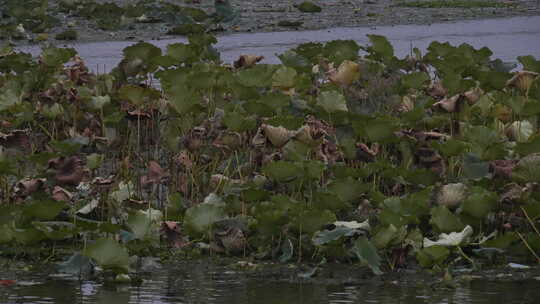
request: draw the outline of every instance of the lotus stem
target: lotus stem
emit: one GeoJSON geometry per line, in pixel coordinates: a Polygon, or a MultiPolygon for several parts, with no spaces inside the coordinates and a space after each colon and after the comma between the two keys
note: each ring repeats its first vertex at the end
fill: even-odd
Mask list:
{"type": "Polygon", "coordinates": [[[521,233],[517,232],[518,235],[524,244],[535,258],[537,259],[537,263],[540,263],[540,258],[536,253],[530,246],[521,233]]]}
{"type": "Polygon", "coordinates": [[[528,220],[533,229],[537,234],[539,236],[540,236],[540,232],[539,231],[536,227],[534,223],[530,217],[529,216],[525,209],[522,206],[520,207],[524,214],[528,220]]]}

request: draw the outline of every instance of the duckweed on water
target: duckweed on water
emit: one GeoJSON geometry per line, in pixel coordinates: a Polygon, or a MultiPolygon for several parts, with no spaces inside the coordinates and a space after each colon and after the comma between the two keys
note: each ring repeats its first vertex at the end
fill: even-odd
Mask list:
{"type": "MultiPolygon", "coordinates": [[[[530,55],[517,58],[527,72],[511,73],[500,60],[492,60],[490,50],[432,42],[424,56],[416,48],[411,56],[397,58],[390,43],[383,36],[369,35],[370,45],[362,46],[351,40],[303,44],[280,55],[281,64],[263,64],[261,56],[245,55],[232,65],[221,64],[219,54],[213,47],[217,38],[207,34],[189,35],[189,43],[173,43],[164,50],[143,41],[124,49],[124,58],[110,74],[93,75],[72,49],[46,47],[38,58],[5,47],[0,50],[0,192],[3,211],[0,217],[0,250],[3,255],[15,254],[11,248],[29,248],[45,242],[55,248],[69,245],[104,268],[120,273],[129,271],[129,255],[155,255],[157,248],[193,254],[211,252],[287,262],[306,260],[361,261],[377,274],[416,263],[435,270],[464,264],[478,269],[494,262],[475,253],[495,248],[504,256],[538,262],[540,203],[539,189],[540,141],[537,118],[540,113],[540,62],[530,55]],[[154,78],[160,80],[160,90],[152,86],[154,78]]],[[[68,261],[91,261],[79,258],[68,261]]]]}

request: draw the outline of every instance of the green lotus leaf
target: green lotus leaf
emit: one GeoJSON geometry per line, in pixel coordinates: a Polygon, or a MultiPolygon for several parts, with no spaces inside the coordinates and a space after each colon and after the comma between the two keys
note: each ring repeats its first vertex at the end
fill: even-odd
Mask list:
{"type": "Polygon", "coordinates": [[[290,182],[302,175],[301,168],[295,163],[286,161],[275,161],[267,164],[262,168],[262,172],[269,177],[279,182],[290,182]]]}
{"type": "Polygon", "coordinates": [[[300,56],[304,57],[305,58],[312,64],[317,64],[318,62],[318,57],[322,56],[323,52],[324,49],[323,44],[315,42],[307,42],[309,43],[304,43],[299,45],[295,48],[291,50],[300,56]]]}
{"type": "Polygon", "coordinates": [[[326,91],[321,93],[317,99],[317,105],[325,110],[327,113],[346,112],[348,111],[347,103],[345,97],[340,93],[336,91],[326,91]]]}
{"type": "Polygon", "coordinates": [[[471,153],[465,153],[463,161],[463,176],[470,179],[477,179],[485,177],[489,172],[489,162],[483,161],[475,154],[471,153]]]}
{"type": "Polygon", "coordinates": [[[350,177],[346,177],[348,178],[334,180],[327,188],[329,192],[333,193],[340,199],[345,202],[352,201],[358,199],[368,190],[369,186],[365,184],[360,181],[350,177]]]}
{"type": "Polygon", "coordinates": [[[328,210],[310,210],[306,212],[302,212],[297,216],[296,216],[292,222],[294,228],[298,231],[310,235],[319,230],[325,225],[336,221],[336,215],[332,212],[328,210]]]}
{"type": "Polygon", "coordinates": [[[34,218],[44,220],[51,220],[55,218],[67,205],[63,202],[59,202],[52,200],[45,200],[41,201],[33,201],[32,203],[24,205],[23,213],[28,216],[34,218]]]}
{"type": "Polygon", "coordinates": [[[398,230],[394,225],[390,224],[390,225],[383,227],[376,232],[373,236],[371,240],[374,246],[378,249],[382,249],[388,247],[391,243],[392,241],[398,237],[400,231],[406,226],[401,227],[402,229],[398,230]]]}
{"type": "Polygon", "coordinates": [[[121,88],[118,92],[120,98],[128,101],[135,105],[141,105],[147,103],[160,97],[160,92],[154,89],[148,88],[144,88],[139,86],[131,85],[126,85],[121,88]]]}
{"type": "Polygon", "coordinates": [[[343,238],[351,237],[358,234],[362,233],[360,230],[352,228],[341,226],[335,226],[337,227],[331,230],[325,230],[315,233],[312,239],[314,245],[319,246],[325,245],[334,241],[340,240],[343,238]]]}
{"type": "Polygon", "coordinates": [[[417,252],[416,256],[417,260],[422,267],[427,268],[431,267],[435,265],[441,265],[447,258],[450,254],[450,250],[448,248],[441,246],[430,246],[432,247],[424,248],[417,252]]]}
{"type": "Polygon", "coordinates": [[[134,212],[130,214],[127,220],[127,225],[133,233],[136,239],[144,240],[157,237],[160,235],[157,232],[157,221],[153,220],[149,215],[139,211],[138,212],[134,212]]]}
{"type": "Polygon", "coordinates": [[[192,112],[200,103],[197,96],[192,91],[187,89],[187,88],[182,86],[178,86],[175,91],[169,99],[169,103],[172,107],[178,114],[183,115],[192,112]]]}
{"type": "Polygon", "coordinates": [[[286,66],[302,71],[308,71],[312,68],[308,60],[303,56],[296,53],[296,52],[292,50],[288,50],[282,54],[278,55],[278,57],[284,66],[286,66]]]}
{"type": "Polygon", "coordinates": [[[487,241],[481,244],[482,247],[487,248],[491,248],[506,249],[510,247],[511,245],[521,241],[521,240],[516,232],[507,232],[505,233],[487,241]]]}
{"type": "Polygon", "coordinates": [[[107,96],[93,96],[91,99],[91,100],[90,104],[93,109],[100,110],[104,108],[104,106],[108,105],[110,102],[110,96],[106,95],[107,96]]]}
{"type": "MultiPolygon", "coordinates": [[[[283,147],[284,160],[297,161],[307,160],[311,152],[311,147],[306,144],[294,139],[288,141],[283,147]]],[[[321,176],[315,177],[309,174],[305,177],[314,178],[318,178],[321,176]]],[[[307,167],[306,170],[310,170],[307,167]]],[[[316,172],[310,171],[314,173],[316,172]]],[[[305,172],[308,173],[310,172],[305,172]]]]}
{"type": "Polygon", "coordinates": [[[491,211],[496,207],[498,201],[498,197],[496,193],[486,190],[481,187],[473,187],[469,196],[465,200],[462,205],[462,211],[466,214],[470,215],[477,218],[484,218],[491,211]]]}
{"type": "Polygon", "coordinates": [[[322,190],[315,193],[313,198],[314,202],[314,208],[322,210],[327,209],[332,211],[343,210],[350,205],[336,197],[334,193],[327,191],[322,191],[322,190]]]}
{"type": "Polygon", "coordinates": [[[13,232],[13,239],[18,242],[27,245],[36,243],[45,239],[45,236],[42,231],[39,230],[35,228],[28,228],[24,229],[14,229],[13,232]]]}
{"type": "Polygon", "coordinates": [[[367,36],[371,43],[371,45],[368,49],[369,52],[373,54],[376,58],[386,60],[391,59],[394,55],[394,51],[393,47],[389,42],[386,37],[378,35],[367,35],[367,36]]]}
{"type": "Polygon", "coordinates": [[[231,131],[240,132],[251,130],[255,129],[257,124],[255,118],[251,117],[239,112],[227,111],[224,118],[223,117],[223,122],[231,131]]]}
{"type": "Polygon", "coordinates": [[[45,106],[41,109],[43,116],[49,119],[55,119],[59,116],[63,114],[64,114],[64,109],[61,104],[57,103],[55,103],[49,106],[45,106]]]}
{"type": "Polygon", "coordinates": [[[281,67],[275,71],[272,77],[272,86],[274,87],[286,89],[294,87],[295,83],[295,80],[297,76],[297,71],[293,68],[285,66],[281,67]]]}
{"type": "Polygon", "coordinates": [[[187,209],[184,218],[184,225],[187,232],[193,236],[200,236],[209,233],[214,223],[227,218],[227,216],[223,204],[219,198],[213,198],[215,195],[214,196],[206,199],[203,203],[194,206],[187,209]]]}
{"type": "Polygon", "coordinates": [[[469,143],[451,138],[441,143],[433,141],[431,144],[432,147],[436,149],[443,155],[447,157],[457,156],[460,155],[468,149],[469,143]]]}
{"type": "Polygon", "coordinates": [[[517,57],[517,59],[523,66],[524,70],[540,73],[540,60],[535,60],[537,59],[533,56],[529,55],[530,56],[521,56],[517,57]]]}
{"type": "Polygon", "coordinates": [[[381,259],[377,252],[377,250],[373,244],[365,237],[361,236],[354,242],[353,246],[352,251],[360,260],[368,265],[375,275],[380,275],[384,273],[380,269],[381,259]]]}
{"type": "Polygon", "coordinates": [[[12,229],[9,225],[5,224],[0,226],[0,244],[4,243],[8,243],[14,239],[14,233],[12,229]]]}
{"type": "Polygon", "coordinates": [[[379,118],[370,120],[365,122],[364,131],[367,136],[371,141],[376,142],[382,142],[395,139],[394,133],[397,129],[395,119],[388,117],[381,117],[379,118]]]}
{"type": "Polygon", "coordinates": [[[121,246],[118,242],[112,239],[107,238],[99,239],[92,244],[87,246],[85,250],[83,251],[83,255],[91,258],[96,261],[99,265],[105,269],[109,269],[117,272],[124,273],[128,272],[129,264],[129,255],[125,247],[121,246]]]}
{"type": "Polygon", "coordinates": [[[432,208],[431,213],[431,218],[430,223],[436,227],[436,228],[442,232],[450,232],[461,231],[465,226],[461,221],[455,214],[448,210],[447,206],[441,206],[436,207],[432,208]]]}
{"type": "MultiPolygon", "coordinates": [[[[274,76],[275,66],[272,66],[264,64],[258,64],[248,69],[243,69],[237,72],[236,77],[237,81],[242,85],[248,87],[268,87],[272,85],[274,76]]],[[[283,77],[287,76],[286,72],[283,77]]]]}
{"type": "Polygon", "coordinates": [[[60,273],[64,273],[76,275],[86,275],[90,274],[93,270],[93,265],[89,257],[83,255],[77,252],[72,255],[65,261],[57,265],[57,268],[60,273]]]}
{"type": "Polygon", "coordinates": [[[87,159],[87,164],[88,168],[93,170],[99,168],[101,165],[104,159],[104,155],[95,153],[88,155],[86,159],[87,159]]]}
{"type": "Polygon", "coordinates": [[[59,48],[52,46],[43,49],[41,54],[42,62],[46,65],[52,67],[59,67],[68,62],[71,58],[78,53],[72,48],[59,48]]]}
{"type": "Polygon", "coordinates": [[[310,1],[304,1],[298,5],[297,6],[298,10],[305,13],[317,13],[322,11],[322,8],[319,6],[310,1]]]}
{"type": "Polygon", "coordinates": [[[352,40],[333,40],[325,44],[322,52],[323,56],[327,58],[337,66],[338,66],[345,60],[349,60],[355,62],[358,58],[358,53],[360,49],[356,41],[352,40]]]}
{"type": "Polygon", "coordinates": [[[535,153],[540,153],[540,135],[532,135],[527,142],[518,143],[515,147],[514,150],[521,155],[524,156],[535,153]]]}
{"type": "MultiPolygon", "coordinates": [[[[139,59],[147,63],[154,57],[161,56],[162,52],[160,48],[156,46],[146,42],[138,42],[138,43],[127,47],[123,49],[123,53],[125,58],[129,61],[136,60],[134,59],[139,59]]],[[[150,68],[148,71],[152,71],[150,68]]]]}
{"type": "Polygon", "coordinates": [[[274,93],[266,94],[259,99],[259,102],[272,108],[273,111],[277,112],[281,112],[283,108],[289,106],[291,102],[291,100],[290,96],[285,95],[281,93],[274,93]]]}
{"type": "Polygon", "coordinates": [[[74,236],[76,227],[73,223],[67,222],[54,221],[48,222],[42,222],[34,221],[32,224],[34,228],[42,232],[45,237],[50,240],[64,240],[72,238],[74,236]]]}
{"type": "Polygon", "coordinates": [[[429,77],[426,73],[422,72],[413,72],[413,73],[402,76],[401,81],[401,86],[404,91],[411,88],[414,89],[420,89],[429,81],[429,77]]]}
{"type": "Polygon", "coordinates": [[[5,83],[1,86],[0,95],[0,112],[4,111],[16,105],[21,103],[23,98],[24,92],[20,84],[17,81],[11,80],[5,83]]]}
{"type": "Polygon", "coordinates": [[[540,170],[537,169],[540,168],[540,153],[535,153],[524,157],[518,162],[516,166],[512,171],[512,179],[521,182],[525,183],[530,182],[540,182],[540,170]]]}

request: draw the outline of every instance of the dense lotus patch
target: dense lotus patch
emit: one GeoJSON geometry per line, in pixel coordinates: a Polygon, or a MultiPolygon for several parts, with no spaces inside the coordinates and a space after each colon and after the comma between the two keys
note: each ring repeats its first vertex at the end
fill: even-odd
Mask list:
{"type": "Polygon", "coordinates": [[[479,268],[494,262],[475,253],[498,249],[510,258],[535,259],[540,251],[538,224],[540,213],[538,116],[540,112],[540,63],[531,56],[517,58],[526,70],[513,73],[500,61],[492,60],[490,50],[433,42],[424,56],[417,50],[405,59],[396,58],[391,44],[382,36],[370,35],[368,47],[344,40],[303,44],[278,56],[282,64],[265,64],[261,56],[243,55],[231,65],[222,63],[214,46],[216,38],[208,34],[189,35],[188,43],[174,43],[164,50],[143,41],[125,49],[122,62],[109,74],[93,75],[72,49],[45,47],[38,58],[6,48],[0,48],[0,182],[3,212],[0,216],[0,245],[3,254],[12,254],[13,243],[28,246],[40,242],[69,245],[79,251],[59,267],[67,272],[92,268],[94,263],[116,273],[130,272],[129,255],[155,255],[161,248],[193,255],[211,252],[287,262],[312,260],[358,261],[367,265],[375,274],[416,264],[437,269],[462,265],[479,268]]]}

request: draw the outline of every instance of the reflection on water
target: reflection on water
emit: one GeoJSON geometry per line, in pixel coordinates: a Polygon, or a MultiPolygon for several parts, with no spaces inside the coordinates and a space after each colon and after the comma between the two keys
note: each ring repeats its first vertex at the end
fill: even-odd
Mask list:
{"type": "Polygon", "coordinates": [[[60,304],[85,303],[211,303],[239,304],[256,303],[260,304],[303,303],[315,304],[323,303],[438,303],[535,303],[540,297],[540,281],[530,280],[519,282],[496,282],[477,279],[453,289],[432,288],[414,280],[387,281],[383,280],[368,280],[363,283],[354,284],[328,285],[307,280],[302,282],[294,282],[285,278],[275,279],[247,275],[241,271],[232,271],[226,267],[203,264],[168,267],[144,276],[144,282],[139,286],[102,284],[94,281],[80,281],[75,278],[50,275],[46,272],[18,273],[0,273],[1,278],[8,276],[17,280],[18,284],[10,287],[0,287],[0,303],[56,303],[60,304]]]}

